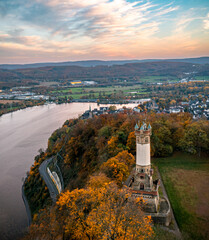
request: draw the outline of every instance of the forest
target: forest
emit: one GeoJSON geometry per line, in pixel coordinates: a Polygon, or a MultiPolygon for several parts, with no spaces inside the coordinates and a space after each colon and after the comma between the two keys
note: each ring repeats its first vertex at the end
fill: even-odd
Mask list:
{"type": "Polygon", "coordinates": [[[30,170],[24,187],[26,195],[29,201],[33,217],[33,223],[30,228],[29,232],[25,239],[33,239],[34,234],[39,239],[136,239],[154,239],[155,234],[150,224],[150,219],[144,215],[141,209],[143,201],[131,199],[128,190],[123,187],[123,183],[127,178],[134,166],[135,160],[135,140],[134,127],[136,123],[143,122],[150,123],[152,127],[151,146],[151,155],[157,162],[159,158],[170,156],[176,152],[184,152],[193,155],[200,155],[208,154],[209,150],[209,122],[205,120],[194,121],[189,113],[169,114],[143,113],[139,114],[127,109],[124,113],[113,114],[97,116],[91,119],[84,120],[76,119],[67,120],[61,128],[55,131],[49,139],[47,150],[36,157],[33,165],[30,170]],[[64,179],[65,189],[58,197],[57,202],[53,205],[49,197],[49,193],[45,184],[39,174],[38,168],[43,161],[52,156],[56,156],[57,162],[61,170],[64,179]],[[134,221],[137,217],[138,221],[134,221]]]}
{"type": "Polygon", "coordinates": [[[132,82],[140,81],[140,78],[146,76],[161,76],[180,77],[184,76],[184,73],[198,73],[199,76],[209,76],[209,69],[208,64],[198,64],[175,62],[146,62],[144,63],[130,63],[122,65],[104,66],[87,67],[73,66],[57,66],[34,68],[10,70],[6,69],[0,69],[0,76],[1,82],[0,87],[2,87],[9,83],[9,84],[14,86],[38,84],[38,82],[43,81],[55,81],[60,82],[74,80],[93,80],[99,83],[112,83],[113,80],[119,82],[122,80],[129,80],[132,82]]]}

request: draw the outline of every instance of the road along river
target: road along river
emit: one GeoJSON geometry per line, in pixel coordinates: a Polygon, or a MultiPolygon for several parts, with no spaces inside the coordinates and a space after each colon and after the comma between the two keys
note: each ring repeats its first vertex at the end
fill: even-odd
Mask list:
{"type": "MultiPolygon", "coordinates": [[[[91,107],[93,109],[97,107],[97,103],[72,103],[68,104],[63,104],[59,105],[51,104],[42,106],[38,106],[21,110],[3,115],[0,119],[0,240],[18,239],[22,236],[27,226],[27,217],[25,207],[22,198],[21,190],[23,178],[26,176],[26,172],[29,171],[30,167],[33,163],[34,157],[38,154],[38,150],[42,148],[46,149],[48,139],[51,135],[53,131],[62,126],[66,119],[75,118],[91,107]]],[[[131,104],[127,106],[133,107],[137,104],[131,104]]]]}

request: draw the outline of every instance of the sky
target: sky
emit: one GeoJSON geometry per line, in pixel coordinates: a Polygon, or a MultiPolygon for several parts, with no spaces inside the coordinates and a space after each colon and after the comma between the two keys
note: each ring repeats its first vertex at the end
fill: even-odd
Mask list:
{"type": "Polygon", "coordinates": [[[0,64],[11,63],[55,62],[85,60],[114,60],[168,58],[183,58],[192,57],[209,56],[209,0],[136,0],[0,0],[0,64]]]}

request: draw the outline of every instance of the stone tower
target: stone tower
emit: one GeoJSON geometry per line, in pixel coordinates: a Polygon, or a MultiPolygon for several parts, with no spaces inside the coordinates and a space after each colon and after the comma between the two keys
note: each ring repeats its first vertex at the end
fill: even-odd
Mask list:
{"type": "Polygon", "coordinates": [[[150,157],[150,138],[152,131],[150,124],[149,125],[147,128],[146,122],[145,124],[144,122],[140,128],[139,127],[136,123],[135,129],[136,141],[136,172],[146,173],[146,174],[150,175],[151,166],[150,157]]]}
{"type": "Polygon", "coordinates": [[[152,129],[149,123],[148,128],[146,123],[143,123],[140,128],[136,123],[135,129],[136,141],[136,168],[129,186],[130,186],[133,192],[133,195],[137,196],[138,195],[142,196],[146,201],[146,211],[149,212],[156,212],[157,210],[159,200],[158,189],[158,182],[154,183],[152,178],[153,172],[151,168],[150,149],[150,137],[152,133],[152,129]]]}
{"type": "Polygon", "coordinates": [[[153,181],[152,176],[154,171],[151,169],[150,146],[150,137],[152,133],[152,129],[150,125],[143,123],[142,125],[138,124],[135,125],[136,147],[136,165],[135,169],[127,180],[126,185],[132,193],[132,197],[142,197],[145,203],[142,207],[146,214],[149,214],[154,222],[162,224],[168,226],[171,220],[170,206],[169,201],[165,198],[160,198],[158,190],[160,183],[159,179],[153,181]]]}

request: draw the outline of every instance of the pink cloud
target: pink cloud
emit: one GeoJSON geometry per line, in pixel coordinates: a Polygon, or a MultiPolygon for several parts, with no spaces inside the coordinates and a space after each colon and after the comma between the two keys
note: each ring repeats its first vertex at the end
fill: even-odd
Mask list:
{"type": "MultiPolygon", "coordinates": [[[[156,58],[178,57],[191,54],[193,56],[204,50],[204,55],[209,54],[208,44],[200,38],[191,37],[193,32],[185,31],[186,27],[193,21],[197,19],[203,21],[202,29],[209,30],[209,16],[203,19],[188,15],[174,19],[174,27],[171,29],[165,28],[163,32],[170,32],[164,36],[160,36],[161,26],[166,23],[168,14],[178,11],[179,7],[170,3],[166,5],[157,5],[149,1],[135,1],[131,3],[124,0],[115,0],[111,1],[105,0],[34,0],[26,7],[31,8],[26,17],[22,16],[18,19],[14,17],[11,26],[9,27],[15,31],[5,31],[0,32],[0,47],[4,50],[0,61],[9,61],[9,56],[12,60],[11,54],[6,54],[6,50],[10,53],[16,54],[15,60],[19,56],[21,61],[47,61],[46,59],[58,61],[89,59],[104,59],[149,58],[158,57],[156,58]],[[32,17],[34,4],[38,4],[37,9],[41,9],[46,15],[42,16],[38,15],[32,17]],[[21,31],[15,32],[16,28],[21,26],[21,31]]],[[[8,19],[12,18],[11,14],[8,19]]]]}

